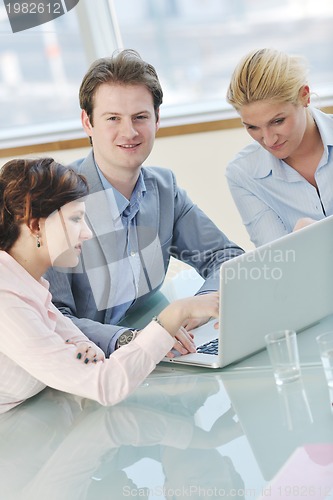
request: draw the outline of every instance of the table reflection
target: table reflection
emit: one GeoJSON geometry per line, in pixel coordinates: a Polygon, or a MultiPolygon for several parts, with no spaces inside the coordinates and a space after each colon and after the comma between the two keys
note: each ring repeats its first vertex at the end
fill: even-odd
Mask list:
{"type": "Polygon", "coordinates": [[[297,449],[324,449],[320,444],[333,442],[332,416],[327,397],[327,385],[321,367],[303,368],[301,381],[277,389],[270,369],[236,370],[175,370],[158,368],[133,395],[115,407],[105,408],[94,402],[48,389],[6,414],[0,415],[0,500],[105,500],[125,498],[149,498],[149,500],[189,498],[193,499],[230,497],[247,500],[262,496],[297,449]]]}
{"type": "Polygon", "coordinates": [[[274,477],[297,448],[312,444],[333,443],[333,424],[331,412],[327,399],[327,390],[322,369],[318,367],[303,367],[301,379],[277,388],[271,370],[259,369],[244,373],[226,373],[223,377],[224,385],[239,419],[240,423],[253,451],[256,460],[265,479],[270,480],[274,477]]]}
{"type": "Polygon", "coordinates": [[[222,455],[217,448],[239,437],[243,432],[231,406],[218,416],[207,431],[196,423],[195,416],[208,398],[218,394],[220,385],[216,377],[183,376],[166,379],[151,379],[132,396],[122,403],[110,408],[104,408],[95,403],[48,389],[0,418],[0,471],[2,499],[11,500],[55,500],[116,499],[127,497],[152,498],[150,488],[137,485],[126,473],[126,469],[146,457],[152,458],[160,463],[164,476],[164,483],[159,485],[160,498],[180,498],[179,489],[191,491],[191,499],[202,498],[203,493],[208,491],[211,498],[219,498],[221,491],[240,490],[245,486],[243,480],[235,468],[230,457],[222,455]]]}
{"type": "Polygon", "coordinates": [[[277,391],[279,396],[281,414],[284,425],[290,430],[300,430],[313,423],[313,418],[306,391],[304,385],[303,379],[302,378],[294,382],[277,387],[277,391]]]}

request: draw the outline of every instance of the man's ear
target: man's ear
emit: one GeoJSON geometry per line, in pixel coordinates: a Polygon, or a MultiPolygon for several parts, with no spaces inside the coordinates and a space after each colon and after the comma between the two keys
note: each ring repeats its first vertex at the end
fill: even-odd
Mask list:
{"type": "Polygon", "coordinates": [[[86,133],[90,138],[92,134],[92,127],[89,116],[87,114],[85,110],[81,110],[81,119],[82,125],[86,133]]]}
{"type": "Polygon", "coordinates": [[[157,119],[156,122],[155,133],[157,133],[158,129],[159,131],[160,125],[160,109],[158,108],[156,112],[157,119]]]}

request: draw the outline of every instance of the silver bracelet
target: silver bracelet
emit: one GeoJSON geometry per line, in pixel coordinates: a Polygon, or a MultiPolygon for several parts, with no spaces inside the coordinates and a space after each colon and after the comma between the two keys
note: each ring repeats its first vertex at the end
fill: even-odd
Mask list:
{"type": "Polygon", "coordinates": [[[165,329],[164,325],[162,324],[158,317],[159,316],[154,316],[152,319],[152,321],[154,321],[158,324],[163,328],[165,329]]]}

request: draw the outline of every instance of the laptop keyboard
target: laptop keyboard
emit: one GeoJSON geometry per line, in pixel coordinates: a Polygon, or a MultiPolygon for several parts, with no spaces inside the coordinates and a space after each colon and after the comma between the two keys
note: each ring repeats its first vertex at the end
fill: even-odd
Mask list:
{"type": "Polygon", "coordinates": [[[217,355],[218,353],[218,338],[217,338],[213,340],[201,345],[202,346],[197,347],[197,352],[200,353],[217,355]]]}

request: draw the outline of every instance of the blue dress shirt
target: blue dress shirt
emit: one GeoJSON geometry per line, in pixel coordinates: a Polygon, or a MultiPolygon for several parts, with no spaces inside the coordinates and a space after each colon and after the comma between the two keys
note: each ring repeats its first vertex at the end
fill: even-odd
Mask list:
{"type": "MultiPolygon", "coordinates": [[[[117,325],[124,316],[134,301],[138,291],[140,271],[142,264],[139,251],[137,229],[137,221],[136,216],[139,210],[141,199],[145,196],[146,188],[141,171],[135,186],[135,187],[129,200],[113,187],[96,164],[97,170],[104,189],[107,194],[110,210],[110,215],[112,216],[117,233],[117,245],[114,249],[117,253],[117,258],[115,262],[119,270],[119,274],[122,279],[118,281],[115,285],[117,292],[113,306],[110,320],[110,324],[117,325]]],[[[112,339],[109,348],[110,353],[114,350],[116,342],[122,332],[128,328],[119,327],[119,329],[112,339]]]]}
{"type": "Polygon", "coordinates": [[[324,152],[316,170],[315,177],[318,190],[294,169],[283,161],[276,158],[256,142],[250,144],[237,154],[227,167],[226,175],[232,195],[252,241],[257,246],[269,242],[293,231],[295,224],[299,218],[307,217],[318,220],[333,214],[333,158],[332,154],[333,140],[333,115],[326,114],[317,109],[311,109],[311,113],[317,125],[324,147],[324,152]]]}

